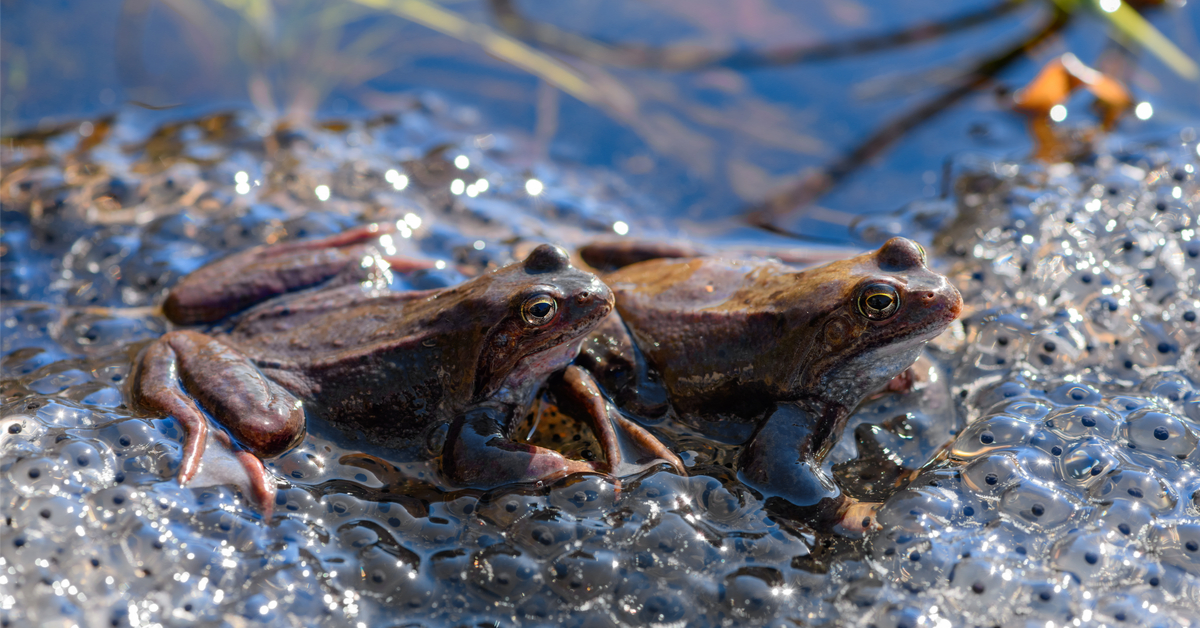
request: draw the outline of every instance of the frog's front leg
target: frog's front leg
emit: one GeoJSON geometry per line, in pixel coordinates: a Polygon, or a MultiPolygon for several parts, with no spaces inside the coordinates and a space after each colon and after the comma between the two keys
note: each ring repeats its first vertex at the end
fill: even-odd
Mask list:
{"type": "Polygon", "coordinates": [[[470,409],[450,423],[442,456],[442,472],[452,483],[477,488],[488,489],[511,483],[540,481],[552,482],[571,474],[584,472],[603,473],[601,466],[597,463],[569,459],[556,451],[528,444],[513,441],[510,434],[513,417],[511,412],[487,406],[470,409]]]}
{"type": "Polygon", "coordinates": [[[208,411],[248,453],[235,454],[249,475],[254,494],[249,496],[261,505],[274,496],[274,481],[258,458],[279,455],[294,445],[304,435],[305,417],[300,400],[266,377],[247,357],[212,337],[194,331],[175,331],[167,334],[150,345],[143,354],[132,387],[133,399],[138,405],[176,417],[184,432],[183,456],[178,475],[180,485],[187,484],[200,469],[209,435],[209,425],[201,407],[208,411]]]}
{"type": "Polygon", "coordinates": [[[651,372],[620,315],[614,311],[593,331],[585,341],[574,363],[586,370],[599,386],[609,393],[620,407],[643,419],[654,419],[663,416],[669,408],[668,394],[662,384],[651,376],[651,372]]]}
{"type": "Polygon", "coordinates": [[[672,466],[679,475],[686,475],[685,467],[679,457],[645,429],[626,418],[605,398],[591,373],[577,365],[571,365],[564,370],[561,379],[553,381],[553,388],[560,406],[569,414],[583,417],[589,422],[605,456],[609,472],[618,477],[630,475],[656,464],[664,462],[672,466]]]}
{"type": "Polygon", "coordinates": [[[872,526],[875,505],[860,502],[846,495],[821,466],[845,424],[841,411],[829,416],[817,415],[795,404],[782,402],[763,423],[752,439],[744,446],[739,459],[739,480],[764,494],[768,508],[812,523],[819,528],[831,528],[838,525],[853,531],[862,531],[872,526]]]}
{"type": "MultiPolygon", "coordinates": [[[[163,305],[164,315],[177,324],[193,324],[213,322],[272,297],[317,285],[339,277],[347,281],[360,279],[365,271],[362,261],[380,237],[392,233],[397,228],[389,222],[358,227],[333,236],[255,247],[207,265],[186,276],[172,289],[163,305]]],[[[380,256],[394,271],[401,272],[432,267],[432,262],[392,256],[380,256]]]]}

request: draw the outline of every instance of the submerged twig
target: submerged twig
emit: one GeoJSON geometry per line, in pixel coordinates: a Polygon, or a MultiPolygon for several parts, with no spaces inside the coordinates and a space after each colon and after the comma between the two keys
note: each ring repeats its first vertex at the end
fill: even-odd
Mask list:
{"type": "Polygon", "coordinates": [[[935,22],[919,24],[888,33],[874,34],[842,41],[792,45],[762,50],[719,50],[699,48],[692,46],[655,46],[631,44],[607,44],[530,19],[520,13],[512,0],[491,0],[490,5],[498,25],[509,34],[551,50],[602,65],[638,69],[689,71],[713,68],[744,69],[791,65],[807,62],[821,61],[876,52],[932,39],[954,32],[974,27],[998,19],[1024,4],[1024,0],[1007,0],[983,9],[968,12],[935,22]]]}
{"type": "Polygon", "coordinates": [[[777,221],[801,211],[863,165],[884,151],[904,135],[981,87],[1028,50],[1062,29],[1069,23],[1071,15],[1055,8],[1048,22],[1030,36],[1001,53],[982,62],[946,91],[893,120],[862,141],[853,149],[815,174],[809,175],[746,211],[746,219],[750,224],[778,233],[794,235],[778,225],[777,221]]]}

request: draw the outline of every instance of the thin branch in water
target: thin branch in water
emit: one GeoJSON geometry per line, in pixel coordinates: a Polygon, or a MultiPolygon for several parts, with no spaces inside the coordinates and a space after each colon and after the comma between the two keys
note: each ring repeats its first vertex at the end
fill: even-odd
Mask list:
{"type": "Polygon", "coordinates": [[[1055,8],[1050,19],[1035,33],[1003,52],[980,63],[957,83],[941,94],[886,124],[847,153],[818,172],[805,178],[746,211],[746,222],[775,233],[790,233],[778,225],[778,221],[801,212],[806,207],[911,131],[985,85],[996,75],[1028,51],[1067,25],[1071,15],[1055,8]]]}
{"type": "Polygon", "coordinates": [[[936,38],[993,21],[1024,5],[1024,0],[1007,0],[980,10],[973,11],[935,22],[918,24],[890,33],[876,34],[834,42],[793,45],[759,51],[749,50],[717,50],[698,48],[694,46],[652,46],[631,44],[611,45],[560,29],[552,25],[528,19],[518,11],[513,0],[491,0],[490,5],[497,24],[510,35],[554,51],[602,65],[636,69],[691,71],[714,68],[743,70],[756,68],[785,66],[862,55],[904,46],[936,38]]]}

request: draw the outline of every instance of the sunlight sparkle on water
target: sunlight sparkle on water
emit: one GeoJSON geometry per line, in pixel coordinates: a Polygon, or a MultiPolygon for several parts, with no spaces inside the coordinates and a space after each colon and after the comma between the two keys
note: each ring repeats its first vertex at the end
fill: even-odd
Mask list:
{"type": "Polygon", "coordinates": [[[629,225],[623,221],[615,221],[612,226],[613,231],[619,235],[626,235],[629,231],[629,225]]]}
{"type": "Polygon", "coordinates": [[[535,196],[539,195],[543,192],[544,186],[542,182],[536,179],[528,179],[525,184],[525,188],[528,194],[535,196]]]}
{"type": "Polygon", "coordinates": [[[1059,104],[1051,108],[1049,115],[1052,120],[1056,122],[1062,122],[1068,116],[1068,109],[1063,105],[1059,104]]]}
{"type": "Polygon", "coordinates": [[[389,169],[385,174],[385,180],[391,184],[395,190],[403,190],[408,186],[409,180],[407,176],[394,169],[389,169]]]}
{"type": "Polygon", "coordinates": [[[1142,120],[1146,120],[1153,116],[1153,108],[1151,103],[1143,101],[1138,104],[1135,109],[1135,113],[1136,117],[1142,120]]]}
{"type": "Polygon", "coordinates": [[[1099,5],[1102,10],[1108,13],[1112,13],[1116,11],[1120,8],[1122,3],[1121,0],[1099,0],[1099,5]]]}
{"type": "Polygon", "coordinates": [[[456,195],[460,195],[464,193],[466,187],[465,182],[461,179],[456,179],[451,182],[450,186],[450,190],[452,194],[456,195]]]}
{"type": "Polygon", "coordinates": [[[466,170],[470,165],[470,161],[468,157],[464,155],[458,155],[454,160],[454,164],[457,168],[466,170]]]}
{"type": "Polygon", "coordinates": [[[235,189],[237,193],[243,195],[249,193],[250,189],[249,180],[249,174],[245,171],[238,171],[235,175],[234,179],[236,184],[235,189]]]}
{"type": "Polygon", "coordinates": [[[330,190],[329,186],[325,185],[319,185],[314,189],[315,194],[320,201],[327,201],[330,197],[330,190]]]}

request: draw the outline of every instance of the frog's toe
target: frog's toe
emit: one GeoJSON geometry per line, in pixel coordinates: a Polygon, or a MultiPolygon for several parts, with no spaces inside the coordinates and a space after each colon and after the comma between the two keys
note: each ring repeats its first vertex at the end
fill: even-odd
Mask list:
{"type": "Polygon", "coordinates": [[[686,476],[687,472],[682,460],[656,437],[641,426],[622,416],[618,416],[616,420],[622,441],[629,440],[634,447],[624,447],[621,468],[615,468],[611,470],[614,475],[621,476],[631,475],[656,465],[664,463],[672,467],[677,474],[686,476]],[[635,449],[641,455],[635,456],[631,455],[630,449],[635,449]]]}
{"type": "Polygon", "coordinates": [[[605,465],[608,472],[618,477],[632,475],[663,462],[670,464],[680,475],[686,475],[685,467],[679,457],[642,426],[626,418],[604,397],[592,375],[575,364],[564,370],[560,384],[556,389],[560,404],[570,413],[580,416],[589,422],[607,461],[605,465]]]}
{"type": "Polygon", "coordinates": [[[135,374],[132,392],[136,404],[174,417],[184,432],[182,458],[178,472],[178,482],[185,486],[199,470],[209,436],[208,422],[193,399],[180,388],[177,376],[178,357],[172,341],[178,338],[186,339],[187,332],[171,332],[148,346],[140,357],[139,366],[135,374]]]}
{"type": "Polygon", "coordinates": [[[200,469],[206,447],[205,442],[209,434],[207,421],[201,420],[186,428],[187,435],[184,437],[182,458],[177,478],[181,486],[187,485],[194,477],[200,469]]]}
{"type": "Polygon", "coordinates": [[[191,483],[191,488],[200,488],[213,486],[232,486],[238,489],[253,506],[269,520],[273,512],[277,490],[275,478],[265,467],[262,461],[247,451],[234,448],[225,434],[216,430],[208,432],[202,461],[191,483]]]}

